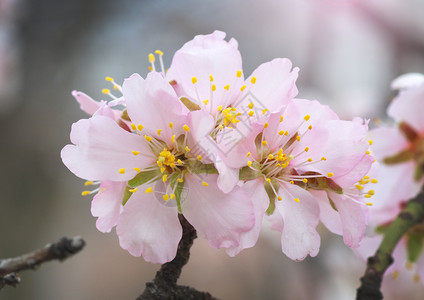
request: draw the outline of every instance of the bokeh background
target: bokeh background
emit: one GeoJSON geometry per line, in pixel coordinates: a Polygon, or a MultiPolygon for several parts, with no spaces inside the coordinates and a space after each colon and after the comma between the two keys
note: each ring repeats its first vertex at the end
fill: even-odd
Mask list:
{"type": "MultiPolygon", "coordinates": [[[[40,247],[63,236],[82,235],[88,243],[83,252],[63,263],[55,262],[43,265],[39,270],[22,272],[22,284],[17,288],[6,287],[0,293],[0,299],[135,299],[144,289],[145,282],[151,280],[159,266],[145,263],[142,258],[134,258],[120,248],[115,234],[102,234],[95,229],[95,220],[90,213],[90,198],[80,196],[84,183],[67,170],[61,162],[59,154],[62,147],[68,143],[71,124],[85,116],[71,96],[72,89],[82,90],[96,99],[102,99],[101,89],[107,85],[103,77],[112,75],[118,83],[135,72],[146,75],[148,65],[147,55],[158,48],[165,52],[164,61],[168,67],[174,52],[195,35],[210,33],[218,28],[238,40],[243,59],[244,74],[249,74],[259,65],[276,57],[289,57],[301,70],[298,82],[301,98],[317,99],[330,106],[345,119],[360,116],[372,119],[384,116],[384,109],[394,94],[389,87],[391,79],[405,72],[424,72],[424,0],[275,0],[135,1],[76,0],[68,1],[44,0],[0,0],[0,258],[16,256],[40,247]]],[[[281,253],[279,235],[265,228],[257,246],[231,259],[222,251],[209,248],[201,238],[195,241],[190,262],[184,269],[180,282],[211,293],[216,297],[224,299],[353,299],[364,265],[343,243],[341,238],[332,236],[321,226],[322,247],[318,257],[294,263],[281,253]]],[[[386,299],[422,299],[424,288],[410,279],[389,279],[385,281],[386,299]]]]}

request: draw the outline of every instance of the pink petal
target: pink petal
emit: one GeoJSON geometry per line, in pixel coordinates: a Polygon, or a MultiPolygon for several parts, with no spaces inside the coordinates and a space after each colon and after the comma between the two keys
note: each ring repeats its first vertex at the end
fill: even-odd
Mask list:
{"type": "Polygon", "coordinates": [[[416,112],[422,112],[424,109],[424,84],[419,85],[421,86],[414,87],[404,91],[401,91],[398,97],[395,98],[388,108],[387,112],[389,116],[393,117],[397,122],[406,122],[414,128],[420,133],[424,132],[424,118],[422,118],[421,114],[416,112]]]}
{"type": "Polygon", "coordinates": [[[133,169],[134,167],[143,168],[155,162],[156,158],[151,156],[151,151],[140,136],[128,132],[119,127],[116,122],[107,117],[101,116],[96,116],[89,119],[83,119],[73,124],[71,134],[71,140],[75,145],[67,145],[62,149],[61,156],[64,163],[74,174],[81,178],[89,180],[100,180],[125,181],[134,177],[137,173],[133,169]],[[143,153],[135,157],[131,152],[135,150],[143,153]],[[125,174],[120,174],[118,170],[125,167],[126,171],[125,174]]]}
{"type": "Polygon", "coordinates": [[[417,86],[418,86],[424,83],[424,75],[420,73],[408,73],[400,76],[393,80],[391,84],[391,88],[395,90],[399,90],[411,88],[417,86]]]}
{"type": "Polygon", "coordinates": [[[240,92],[240,88],[243,83],[243,77],[237,79],[236,74],[242,67],[241,56],[237,48],[237,43],[233,40],[229,42],[224,41],[225,33],[220,31],[216,31],[208,35],[198,35],[193,40],[188,42],[179,50],[175,54],[170,67],[167,73],[167,79],[171,81],[175,80],[177,84],[174,86],[179,96],[187,96],[192,99],[196,99],[199,105],[204,105],[200,102],[208,98],[210,101],[207,106],[208,110],[216,113],[216,108],[220,105],[226,106],[234,101],[240,92]],[[209,75],[213,76],[216,89],[213,93],[213,102],[209,75]],[[192,82],[192,77],[196,77],[198,81],[195,85],[192,82]],[[230,90],[226,91],[223,87],[230,84],[230,90]]]}
{"type": "Polygon", "coordinates": [[[318,203],[320,208],[320,220],[329,231],[335,234],[339,235],[343,235],[342,225],[339,214],[330,204],[326,191],[311,190],[310,193],[314,196],[318,203]]]}
{"type": "Polygon", "coordinates": [[[381,127],[372,130],[369,132],[369,136],[373,142],[371,149],[373,150],[373,154],[378,160],[382,160],[386,157],[394,155],[407,148],[408,146],[408,141],[403,135],[397,128],[385,127],[381,127]]]}
{"type": "Polygon", "coordinates": [[[239,246],[241,233],[249,231],[253,227],[255,220],[252,201],[244,190],[236,187],[231,193],[226,194],[219,190],[217,183],[217,175],[206,175],[202,177],[198,177],[194,175],[186,175],[185,187],[188,195],[182,202],[182,211],[187,220],[194,226],[201,236],[208,240],[210,246],[216,248],[226,248],[239,246]],[[203,186],[202,181],[208,182],[209,186],[203,186]]]}
{"type": "Polygon", "coordinates": [[[163,263],[171,261],[175,257],[179,241],[182,236],[182,229],[178,219],[178,213],[175,207],[167,207],[161,204],[155,197],[155,193],[147,193],[142,192],[148,187],[141,186],[138,192],[134,193],[125,205],[116,229],[122,249],[128,250],[130,254],[137,257],[142,255],[145,260],[152,263],[163,263]]]}
{"type": "Polygon", "coordinates": [[[99,192],[94,196],[91,207],[91,212],[93,216],[98,217],[96,224],[97,229],[102,232],[110,232],[113,227],[117,225],[122,207],[122,200],[126,186],[126,182],[121,182],[103,181],[100,186],[99,192]]]}
{"type": "Polygon", "coordinates": [[[227,254],[232,257],[233,257],[239,253],[244,249],[253,247],[256,243],[258,239],[262,226],[263,219],[265,212],[268,207],[269,203],[269,199],[263,186],[263,182],[259,180],[253,180],[246,183],[242,188],[250,195],[253,200],[254,209],[255,217],[255,223],[251,230],[248,231],[241,234],[240,245],[236,247],[233,247],[226,249],[227,254]]]}
{"type": "MultiPolygon", "coordinates": [[[[249,85],[252,77],[256,77],[256,83],[250,86],[249,92],[256,98],[259,103],[253,103],[262,107],[260,109],[267,109],[273,112],[278,111],[297,95],[298,91],[295,84],[298,74],[299,69],[297,68],[292,69],[292,64],[290,60],[286,58],[277,58],[269,62],[263,64],[258,67],[246,81],[249,85]]],[[[239,106],[248,105],[250,101],[247,96],[246,101],[236,104],[239,106]]]]}
{"type": "Polygon", "coordinates": [[[174,133],[177,137],[185,132],[183,130],[183,125],[187,123],[186,115],[189,111],[178,98],[171,86],[159,73],[154,72],[150,72],[145,80],[139,74],[134,74],[124,81],[123,88],[123,94],[127,104],[127,111],[133,123],[138,124],[142,124],[144,127],[143,131],[152,136],[159,137],[157,133],[158,128],[162,130],[160,138],[170,145],[171,137],[174,133]],[[169,126],[169,122],[173,122],[173,130],[169,126]]]}
{"type": "Polygon", "coordinates": [[[85,112],[90,115],[93,115],[98,109],[101,105],[101,102],[96,101],[94,100],[89,96],[82,92],[73,90],[75,91],[72,91],[72,94],[76,100],[77,100],[80,105],[81,110],[85,112]]]}
{"type": "Polygon", "coordinates": [[[237,168],[232,168],[228,166],[224,163],[220,157],[217,157],[217,158],[215,162],[215,166],[218,171],[219,174],[217,183],[219,188],[225,193],[230,193],[239,182],[239,169],[237,168]]]}
{"type": "Polygon", "coordinates": [[[319,207],[312,195],[305,190],[295,185],[285,184],[280,186],[279,194],[283,199],[280,201],[276,201],[276,207],[278,211],[282,216],[284,221],[284,225],[281,238],[282,250],[289,258],[299,261],[304,259],[308,255],[313,257],[318,254],[320,245],[320,238],[316,228],[319,222],[319,207]],[[294,201],[294,198],[300,198],[299,202],[294,201]]]}
{"type": "Polygon", "coordinates": [[[343,188],[350,187],[354,185],[365,176],[370,173],[369,172],[371,167],[375,159],[374,157],[366,154],[364,154],[359,162],[355,165],[354,165],[352,169],[343,175],[334,177],[333,179],[339,186],[343,188]]]}

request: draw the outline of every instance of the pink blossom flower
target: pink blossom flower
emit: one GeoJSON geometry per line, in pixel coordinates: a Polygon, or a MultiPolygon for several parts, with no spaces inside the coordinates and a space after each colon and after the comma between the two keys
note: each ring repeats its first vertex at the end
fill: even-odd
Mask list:
{"type": "Polygon", "coordinates": [[[64,164],[76,175],[87,180],[89,184],[100,184],[99,188],[83,194],[97,193],[93,200],[92,207],[92,214],[98,217],[96,225],[101,232],[108,232],[115,226],[122,247],[135,256],[143,256],[146,261],[157,263],[163,263],[174,259],[182,231],[178,218],[178,213],[182,213],[211,246],[217,248],[238,247],[241,234],[251,229],[254,222],[253,204],[249,196],[240,188],[235,188],[231,193],[225,194],[216,187],[217,173],[209,156],[201,156],[199,147],[214,125],[214,120],[206,111],[189,111],[178,98],[170,85],[159,73],[150,72],[145,80],[136,74],[127,79],[122,87],[123,99],[115,97],[112,106],[116,104],[126,105],[126,110],[120,112],[120,119],[116,119],[115,114],[99,113],[105,104],[100,104],[98,109],[91,99],[81,93],[77,95],[84,110],[94,115],[90,118],[81,120],[72,125],[71,138],[72,145],[65,146],[61,154],[64,164]],[[119,122],[123,120],[129,123],[128,129],[119,122]]]}
{"type": "MultiPolygon", "coordinates": [[[[296,99],[289,103],[281,112],[273,113],[252,123],[251,130],[243,140],[227,149],[225,142],[217,143],[220,148],[226,150],[227,155],[223,157],[224,162],[234,168],[240,168],[240,179],[247,181],[248,188],[256,200],[256,223],[252,230],[243,234],[243,243],[238,247],[226,251],[234,255],[244,248],[253,246],[257,239],[264,214],[271,215],[272,228],[281,231],[282,251],[293,260],[303,260],[307,255],[316,256],[321,242],[316,227],[321,219],[328,228],[338,234],[343,234],[346,244],[352,247],[357,247],[366,227],[366,205],[363,198],[371,195],[362,191],[364,185],[359,185],[358,180],[363,183],[374,159],[366,153],[370,143],[365,139],[368,125],[356,122],[341,121],[333,111],[315,101],[296,99]]],[[[223,141],[239,134],[236,129],[225,128],[217,136],[217,141],[223,141]]]]}

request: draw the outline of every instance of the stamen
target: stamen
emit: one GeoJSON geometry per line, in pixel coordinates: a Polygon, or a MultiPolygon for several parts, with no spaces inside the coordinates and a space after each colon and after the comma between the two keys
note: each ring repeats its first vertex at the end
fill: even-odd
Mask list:
{"type": "Polygon", "coordinates": [[[228,91],[230,87],[229,83],[228,85],[224,86],[224,89],[228,91]]]}
{"type": "Polygon", "coordinates": [[[86,186],[92,185],[95,183],[92,181],[87,181],[83,184],[86,186]]]}
{"type": "Polygon", "coordinates": [[[246,85],[244,85],[239,89],[243,92],[246,87],[246,85]]]}
{"type": "Polygon", "coordinates": [[[139,173],[140,171],[141,173],[141,169],[136,167],[132,169],[139,173]]]}
{"type": "Polygon", "coordinates": [[[240,78],[242,74],[242,71],[240,70],[238,70],[236,74],[237,77],[240,78]]]}
{"type": "Polygon", "coordinates": [[[252,77],[251,79],[251,83],[254,84],[256,83],[256,77],[252,77]]]}
{"type": "Polygon", "coordinates": [[[164,201],[168,201],[169,200],[169,196],[170,195],[167,194],[163,195],[163,197],[164,201]]]}
{"type": "Polygon", "coordinates": [[[140,152],[135,150],[131,152],[133,153],[132,154],[136,156],[140,154],[140,152]]]}
{"type": "Polygon", "coordinates": [[[211,82],[215,80],[214,79],[212,75],[209,75],[210,80],[211,82]]]}
{"type": "Polygon", "coordinates": [[[305,121],[308,121],[310,119],[310,115],[306,115],[304,118],[305,121]]]}
{"type": "Polygon", "coordinates": [[[137,192],[137,188],[135,188],[127,190],[132,193],[133,193],[137,192]]]}
{"type": "Polygon", "coordinates": [[[372,142],[374,141],[370,140],[368,141],[369,145],[372,145],[374,143],[372,142]]]}
{"type": "Polygon", "coordinates": [[[170,122],[169,125],[170,128],[173,129],[173,122],[170,122]]]}
{"type": "Polygon", "coordinates": [[[202,181],[202,183],[206,188],[208,185],[208,183],[204,181],[202,181]]]}
{"type": "Polygon", "coordinates": [[[195,84],[197,83],[197,78],[196,77],[192,77],[192,83],[195,84]]]}
{"type": "Polygon", "coordinates": [[[162,181],[165,182],[167,181],[167,175],[166,174],[162,176],[162,181]]]}
{"type": "Polygon", "coordinates": [[[140,123],[139,125],[138,123],[137,128],[140,132],[141,131],[143,130],[144,126],[143,127],[140,123]]]}
{"type": "Polygon", "coordinates": [[[119,173],[122,174],[124,174],[126,169],[125,168],[121,168],[120,170],[119,168],[119,173]]]}
{"type": "Polygon", "coordinates": [[[84,196],[88,195],[92,192],[88,191],[82,191],[81,195],[84,196]]]}
{"type": "Polygon", "coordinates": [[[145,139],[149,142],[152,140],[152,137],[145,135],[144,134],[145,139]]]}
{"type": "Polygon", "coordinates": [[[202,158],[202,156],[201,155],[197,155],[197,160],[199,160],[199,162],[202,158]]]}
{"type": "Polygon", "coordinates": [[[132,123],[131,126],[131,128],[134,132],[137,128],[136,125],[132,123]]]}
{"type": "Polygon", "coordinates": [[[162,135],[161,134],[162,129],[158,129],[157,132],[158,136],[162,135]]]}
{"type": "Polygon", "coordinates": [[[153,192],[153,191],[152,187],[148,187],[145,191],[145,193],[149,193],[153,192]]]}
{"type": "Polygon", "coordinates": [[[326,176],[331,177],[335,175],[331,172],[330,172],[326,174],[328,175],[326,176]]]}

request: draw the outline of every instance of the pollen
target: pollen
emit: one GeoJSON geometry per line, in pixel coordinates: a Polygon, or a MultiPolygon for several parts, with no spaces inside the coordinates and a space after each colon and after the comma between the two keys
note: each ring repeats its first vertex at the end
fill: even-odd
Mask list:
{"type": "Polygon", "coordinates": [[[219,112],[222,111],[223,108],[222,105],[219,105],[217,108],[218,113],[219,112]]]}
{"type": "Polygon", "coordinates": [[[199,160],[199,162],[202,158],[202,156],[201,155],[197,155],[197,160],[199,160]]]}
{"type": "Polygon", "coordinates": [[[322,157],[321,159],[322,161],[326,161],[327,160],[326,157],[322,157]]]}
{"type": "Polygon", "coordinates": [[[366,202],[368,203],[364,203],[368,206],[372,206],[374,204],[370,202],[366,202]]]}
{"type": "Polygon", "coordinates": [[[364,197],[367,198],[371,198],[371,195],[369,194],[365,194],[364,197]]]}
{"type": "Polygon", "coordinates": [[[196,77],[192,77],[192,82],[193,84],[197,83],[197,78],[196,77]]]}
{"type": "Polygon", "coordinates": [[[211,82],[215,80],[214,79],[212,75],[209,75],[210,80],[211,82]]]}
{"type": "Polygon", "coordinates": [[[373,141],[372,140],[368,140],[369,145],[372,145],[373,143],[373,141]]]}
{"type": "Polygon", "coordinates": [[[144,136],[147,141],[150,142],[152,139],[152,137],[146,135],[144,136]]]}
{"type": "Polygon", "coordinates": [[[267,145],[267,141],[265,139],[263,142],[262,140],[262,145],[265,146],[267,145]]]}
{"type": "Polygon", "coordinates": [[[296,202],[299,202],[300,201],[299,198],[294,198],[295,203],[296,202]]]}
{"type": "Polygon", "coordinates": [[[248,114],[251,118],[254,114],[254,111],[252,110],[250,110],[248,114]]]}
{"type": "Polygon", "coordinates": [[[166,174],[162,176],[162,181],[165,182],[167,181],[167,175],[166,174]]]}
{"type": "Polygon", "coordinates": [[[368,194],[373,195],[375,194],[375,191],[374,190],[370,190],[369,189],[368,194]]]}
{"type": "Polygon", "coordinates": [[[150,63],[154,63],[155,61],[155,57],[151,52],[148,56],[148,59],[150,63]]]}
{"type": "Polygon", "coordinates": [[[248,167],[251,167],[252,165],[252,161],[248,161],[247,163],[248,167]]]}
{"type": "Polygon", "coordinates": [[[252,102],[248,104],[248,108],[251,109],[252,109],[254,105],[253,104],[252,102]]]}
{"type": "Polygon", "coordinates": [[[112,82],[115,80],[111,77],[107,76],[106,78],[105,76],[105,80],[111,82],[112,82]]]}
{"type": "Polygon", "coordinates": [[[285,133],[284,129],[283,131],[282,129],[280,132],[279,130],[279,135],[284,135],[285,133]]]}
{"type": "Polygon", "coordinates": [[[278,201],[281,201],[282,199],[283,198],[279,196],[277,197],[278,201]]]}
{"type": "Polygon", "coordinates": [[[152,187],[148,187],[145,191],[145,193],[149,193],[153,192],[153,191],[152,187]]]}
{"type": "Polygon", "coordinates": [[[132,169],[139,173],[140,171],[141,173],[141,169],[136,167],[132,169]]]}
{"type": "Polygon", "coordinates": [[[207,187],[209,184],[207,182],[203,181],[202,182],[203,186],[207,187]]]}
{"type": "Polygon", "coordinates": [[[191,149],[187,146],[185,148],[186,153],[187,151],[188,153],[191,149]]]}
{"type": "Polygon", "coordinates": [[[140,132],[141,131],[143,130],[144,126],[143,127],[140,123],[139,125],[138,123],[137,128],[140,132]]]}
{"type": "Polygon", "coordinates": [[[181,183],[185,181],[181,178],[179,178],[178,177],[177,182],[181,183]]]}
{"type": "Polygon", "coordinates": [[[284,118],[282,114],[280,117],[280,122],[284,122],[283,121],[284,118]]]}
{"type": "Polygon", "coordinates": [[[137,188],[135,188],[127,190],[132,193],[133,193],[137,192],[137,188]]]}
{"type": "Polygon", "coordinates": [[[292,180],[291,179],[290,184],[294,184],[294,181],[292,180]]]}
{"type": "Polygon", "coordinates": [[[224,85],[224,89],[228,91],[230,87],[230,85],[226,85],[225,87],[224,85]]]}
{"type": "Polygon", "coordinates": [[[172,135],[171,140],[172,143],[175,143],[175,135],[172,135]]]}
{"type": "Polygon", "coordinates": [[[367,149],[366,154],[370,155],[370,151],[368,150],[367,149]]]}
{"type": "Polygon", "coordinates": [[[242,74],[242,71],[240,70],[238,70],[236,74],[237,77],[240,78],[242,74]]]}
{"type": "Polygon", "coordinates": [[[363,186],[359,184],[355,185],[355,187],[359,190],[365,189],[364,188],[364,186],[363,186]]]}
{"type": "Polygon", "coordinates": [[[268,110],[269,109],[263,109],[262,112],[263,115],[265,115],[268,110]]]}
{"type": "Polygon", "coordinates": [[[133,153],[132,154],[136,156],[140,154],[140,152],[135,150],[131,152],[133,153]]]}
{"type": "Polygon", "coordinates": [[[132,123],[131,126],[131,128],[134,132],[137,128],[136,125],[132,123]]]}
{"type": "Polygon", "coordinates": [[[268,156],[269,161],[270,159],[271,161],[274,157],[274,155],[270,154],[268,156]]]}
{"type": "Polygon", "coordinates": [[[376,179],[371,179],[371,183],[375,183],[374,184],[378,183],[378,180],[376,179]]]}
{"type": "Polygon", "coordinates": [[[264,126],[264,128],[268,128],[269,124],[270,123],[265,123],[264,126]]]}
{"type": "Polygon", "coordinates": [[[310,115],[306,115],[304,118],[305,121],[308,121],[310,119],[310,115]]]}
{"type": "Polygon", "coordinates": [[[93,181],[87,181],[83,184],[86,186],[93,185],[94,184],[93,181]]]}
{"type": "Polygon", "coordinates": [[[170,197],[173,201],[175,198],[175,194],[171,193],[170,196],[170,197]]]}
{"type": "Polygon", "coordinates": [[[161,56],[164,54],[161,50],[156,50],[155,53],[161,56]]]}
{"type": "Polygon", "coordinates": [[[180,159],[179,160],[178,158],[177,163],[181,165],[183,164],[183,161],[180,159]]]}
{"type": "Polygon", "coordinates": [[[206,99],[202,101],[206,106],[209,102],[209,101],[210,100],[206,99]]]}
{"type": "Polygon", "coordinates": [[[173,129],[173,122],[170,122],[168,126],[172,129],[173,129]]]}
{"type": "Polygon", "coordinates": [[[251,81],[252,84],[255,84],[256,82],[257,77],[256,79],[256,77],[252,77],[250,81],[251,81]]]}
{"type": "Polygon", "coordinates": [[[331,172],[330,172],[326,174],[328,175],[326,176],[331,177],[335,175],[331,172]]]}
{"type": "Polygon", "coordinates": [[[167,194],[163,195],[163,199],[164,201],[168,201],[170,197],[168,196],[170,195],[167,194]]]}
{"type": "Polygon", "coordinates": [[[161,134],[162,129],[158,129],[157,132],[158,136],[162,135],[161,134]]]}
{"type": "Polygon", "coordinates": [[[106,89],[102,89],[102,93],[105,94],[110,94],[110,90],[105,88],[106,89]]]}
{"type": "Polygon", "coordinates": [[[249,152],[246,154],[246,158],[247,157],[251,156],[251,152],[249,152]]]}
{"type": "Polygon", "coordinates": [[[183,127],[183,130],[187,132],[191,131],[190,130],[190,127],[189,126],[185,124],[183,127]]]}
{"type": "Polygon", "coordinates": [[[308,158],[307,160],[308,162],[312,162],[313,161],[312,158],[308,158]]]}
{"type": "Polygon", "coordinates": [[[305,183],[309,182],[308,181],[305,177],[302,181],[305,183]]]}
{"type": "Polygon", "coordinates": [[[271,183],[271,179],[270,178],[266,178],[266,181],[269,183],[271,183]]]}
{"type": "Polygon", "coordinates": [[[119,173],[122,174],[126,173],[125,172],[125,168],[121,168],[120,170],[119,168],[119,173]]]}
{"type": "Polygon", "coordinates": [[[164,167],[160,167],[160,168],[161,173],[165,173],[163,172],[167,169],[164,167]]]}
{"type": "Polygon", "coordinates": [[[90,193],[90,191],[82,191],[81,195],[84,196],[91,194],[90,193]]]}
{"type": "Polygon", "coordinates": [[[240,89],[242,92],[246,87],[246,85],[243,85],[240,89]]]}
{"type": "Polygon", "coordinates": [[[309,151],[309,147],[305,147],[304,151],[307,152],[309,151]]]}
{"type": "Polygon", "coordinates": [[[211,87],[211,90],[214,91],[216,90],[216,86],[214,83],[211,87]]]}
{"type": "Polygon", "coordinates": [[[308,128],[310,131],[312,129],[312,125],[309,125],[308,128]]]}
{"type": "Polygon", "coordinates": [[[296,136],[296,140],[299,141],[300,141],[301,137],[300,139],[300,136],[296,136]]]}

